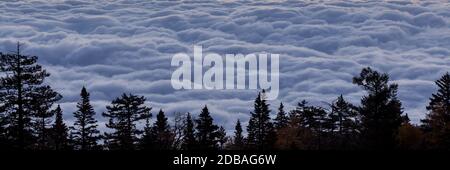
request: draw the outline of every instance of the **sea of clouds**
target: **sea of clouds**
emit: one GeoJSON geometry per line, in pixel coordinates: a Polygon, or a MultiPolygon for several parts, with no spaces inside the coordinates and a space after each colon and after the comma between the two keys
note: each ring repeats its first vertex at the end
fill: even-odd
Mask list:
{"type": "MultiPolygon", "coordinates": [[[[125,92],[145,95],[154,113],[162,107],[171,118],[176,111],[197,114],[206,103],[217,123],[223,125],[231,132],[237,118],[246,123],[257,91],[249,90],[217,90],[213,91],[197,90],[174,90],[169,82],[174,68],[170,66],[171,57],[177,52],[184,52],[192,55],[193,45],[202,45],[204,50],[221,54],[232,53],[259,53],[264,52],[280,54],[280,94],[277,101],[270,101],[274,115],[281,100],[290,110],[299,101],[305,99],[312,104],[325,107],[340,94],[356,105],[364,93],[360,88],[352,84],[352,77],[357,75],[362,68],[369,66],[377,70],[389,73],[393,82],[399,84],[399,97],[402,101],[404,110],[415,124],[424,116],[428,98],[436,89],[433,81],[450,69],[450,4],[436,1],[397,1],[375,2],[328,1],[319,3],[306,1],[166,1],[126,0],[67,0],[39,1],[0,1],[0,52],[14,51],[17,40],[23,43],[23,53],[39,56],[39,61],[51,74],[47,82],[65,97],[61,103],[67,121],[73,121],[72,116],[82,85],[90,91],[93,104],[99,116],[110,101],[125,92]]],[[[98,116],[100,122],[105,120],[98,116]]]]}

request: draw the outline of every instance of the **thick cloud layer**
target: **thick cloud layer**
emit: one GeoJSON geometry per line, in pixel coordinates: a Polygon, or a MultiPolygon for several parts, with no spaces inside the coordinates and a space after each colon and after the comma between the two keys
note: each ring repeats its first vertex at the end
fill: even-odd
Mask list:
{"type": "Polygon", "coordinates": [[[108,0],[92,1],[88,0],[46,1],[26,1],[0,2],[0,51],[12,51],[17,40],[24,43],[24,53],[40,56],[40,61],[52,75],[47,81],[64,96],[62,104],[66,117],[70,122],[81,87],[86,86],[91,92],[92,100],[97,112],[105,111],[105,105],[123,92],[145,95],[155,112],[162,107],[169,115],[187,111],[197,114],[202,106],[207,104],[216,120],[231,130],[236,119],[247,122],[256,91],[223,91],[187,90],[175,91],[170,84],[171,72],[175,69],[170,67],[171,56],[178,52],[192,53],[193,45],[203,45],[204,50],[221,54],[230,53],[280,53],[280,94],[278,100],[270,102],[276,107],[281,100],[290,108],[304,98],[313,104],[325,106],[341,94],[356,105],[364,92],[350,82],[352,77],[358,74],[361,68],[369,66],[390,74],[392,79],[400,85],[399,98],[403,101],[404,109],[416,124],[424,115],[428,98],[436,89],[433,82],[450,69],[450,4],[444,3],[399,1],[391,2],[345,2],[335,1],[324,3],[289,1],[258,2],[220,1],[158,2],[139,0],[108,0]]]}

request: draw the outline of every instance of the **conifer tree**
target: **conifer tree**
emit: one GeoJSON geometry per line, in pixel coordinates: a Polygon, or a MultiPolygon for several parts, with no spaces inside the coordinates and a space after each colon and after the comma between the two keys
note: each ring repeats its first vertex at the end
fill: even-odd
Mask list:
{"type": "Polygon", "coordinates": [[[343,147],[356,147],[357,143],[357,137],[359,136],[360,128],[359,115],[356,107],[344,100],[343,96],[341,94],[336,100],[336,101],[331,104],[331,111],[328,116],[329,117],[328,122],[327,121],[329,130],[332,134],[333,138],[331,142],[337,143],[338,149],[347,149],[343,147]]]}
{"type": "Polygon", "coordinates": [[[54,123],[52,127],[52,140],[53,138],[54,148],[52,149],[59,150],[68,150],[69,148],[69,143],[68,128],[64,122],[63,117],[62,111],[59,104],[55,110],[55,119],[54,123]]]}
{"type": "Polygon", "coordinates": [[[426,134],[427,138],[427,144],[433,149],[441,149],[450,150],[450,74],[447,72],[438,80],[434,83],[438,86],[437,92],[433,94],[427,107],[428,113],[426,117],[422,122],[423,123],[422,128],[426,134]]]}
{"type": "Polygon", "coordinates": [[[150,123],[150,120],[152,115],[150,115],[145,118],[145,126],[143,132],[143,136],[140,142],[140,149],[145,150],[149,150],[153,149],[153,145],[152,132],[152,127],[150,123]]]}
{"type": "Polygon", "coordinates": [[[114,131],[110,133],[105,133],[105,136],[107,147],[112,150],[136,150],[139,140],[139,136],[144,132],[141,130],[136,128],[136,124],[141,121],[151,116],[151,108],[144,105],[146,99],[142,96],[138,96],[130,94],[128,95],[124,93],[120,98],[117,98],[110,103],[112,104],[106,107],[107,111],[102,114],[104,117],[109,119],[108,124],[107,122],[106,127],[111,129],[114,131]]]}
{"type": "Polygon", "coordinates": [[[235,130],[233,140],[233,149],[236,150],[243,149],[244,145],[244,137],[242,133],[243,130],[239,119],[238,119],[235,126],[235,130]]]}
{"type": "Polygon", "coordinates": [[[194,123],[190,114],[191,113],[187,113],[186,120],[185,124],[186,124],[185,128],[183,131],[183,142],[181,148],[183,150],[193,150],[197,146],[197,142],[195,136],[195,134],[194,123]]]}
{"type": "Polygon", "coordinates": [[[280,106],[279,106],[277,115],[275,119],[274,125],[276,130],[286,127],[289,121],[288,117],[285,111],[284,112],[284,107],[283,103],[280,103],[280,106]]]}
{"type": "Polygon", "coordinates": [[[272,148],[275,141],[275,133],[273,125],[271,121],[270,116],[269,104],[266,103],[265,94],[264,89],[261,94],[260,92],[255,100],[254,106],[254,110],[251,114],[251,119],[250,117],[249,123],[247,127],[248,137],[247,142],[249,149],[267,150],[272,148]]]}
{"type": "Polygon", "coordinates": [[[331,112],[329,116],[332,122],[332,129],[337,131],[338,133],[342,135],[347,134],[351,134],[355,132],[359,131],[359,120],[358,113],[355,106],[354,106],[346,101],[345,100],[342,95],[340,95],[335,102],[332,103],[331,108],[331,112]]]}
{"type": "Polygon", "coordinates": [[[197,148],[201,150],[212,150],[217,149],[217,140],[218,134],[217,132],[219,127],[213,123],[213,119],[210,115],[209,111],[206,105],[205,106],[199,115],[198,119],[194,120],[196,121],[196,137],[198,142],[198,146],[197,148]]]}
{"type": "Polygon", "coordinates": [[[10,148],[21,149],[25,149],[30,148],[33,143],[34,139],[32,135],[32,125],[31,120],[33,112],[27,107],[30,102],[32,94],[36,93],[36,89],[42,86],[44,79],[51,75],[37,63],[37,57],[35,56],[22,55],[20,52],[20,45],[18,42],[16,54],[0,54],[0,97],[2,101],[1,108],[4,114],[4,118],[2,123],[8,132],[7,136],[13,146],[10,148]]]}
{"type": "Polygon", "coordinates": [[[300,101],[302,102],[298,102],[296,108],[289,113],[289,126],[292,127],[296,128],[297,127],[302,127],[306,128],[308,125],[306,124],[308,124],[305,119],[306,115],[304,112],[304,111],[308,109],[307,102],[304,100],[300,101]]]}
{"type": "Polygon", "coordinates": [[[362,117],[362,133],[367,149],[380,149],[378,150],[393,149],[396,145],[396,137],[400,126],[403,120],[401,103],[397,97],[398,84],[389,84],[389,76],[386,74],[381,74],[369,68],[363,68],[359,76],[353,78],[353,83],[362,87],[368,94],[361,99],[361,106],[359,110],[362,117]]]}
{"type": "Polygon", "coordinates": [[[168,123],[164,113],[162,109],[161,109],[157,115],[156,117],[156,121],[153,125],[150,132],[150,137],[148,137],[151,141],[148,142],[152,144],[152,149],[157,150],[168,150],[172,149],[172,145],[174,137],[174,134],[171,132],[170,127],[168,123]]]}
{"type": "Polygon", "coordinates": [[[71,129],[71,134],[75,149],[82,150],[95,150],[99,147],[97,142],[100,138],[99,130],[97,128],[97,121],[94,117],[96,113],[90,103],[90,95],[87,91],[85,87],[83,87],[80,94],[81,99],[77,104],[78,110],[73,113],[76,120],[75,119],[74,125],[71,129]]]}
{"type": "Polygon", "coordinates": [[[31,94],[31,100],[30,104],[25,107],[29,107],[29,110],[32,111],[32,117],[33,129],[35,136],[37,140],[37,149],[42,150],[46,150],[50,149],[51,129],[50,130],[52,119],[55,114],[56,110],[52,108],[53,104],[61,99],[62,97],[61,95],[51,89],[50,86],[42,86],[36,88],[34,93],[31,94]]]}
{"type": "Polygon", "coordinates": [[[323,136],[327,129],[326,122],[326,118],[327,113],[324,109],[320,107],[310,106],[308,104],[305,100],[298,103],[296,108],[289,113],[289,128],[291,128],[300,136],[294,136],[297,138],[296,141],[292,141],[293,146],[299,143],[302,145],[301,148],[310,150],[313,149],[321,149],[322,145],[324,142],[323,136]]]}
{"type": "Polygon", "coordinates": [[[291,119],[295,122],[297,127],[298,126],[304,128],[308,128],[316,132],[317,132],[321,131],[324,126],[324,122],[326,117],[326,113],[322,108],[313,106],[309,106],[307,102],[304,100],[300,102],[299,102],[296,108],[290,114],[291,119]]]}

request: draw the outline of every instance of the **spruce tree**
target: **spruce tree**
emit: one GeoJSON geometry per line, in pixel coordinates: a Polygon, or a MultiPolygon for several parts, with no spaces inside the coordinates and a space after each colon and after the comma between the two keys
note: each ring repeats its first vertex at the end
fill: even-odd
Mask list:
{"type": "Polygon", "coordinates": [[[0,54],[0,97],[2,101],[1,108],[4,114],[4,118],[2,123],[8,132],[7,136],[13,145],[9,148],[22,149],[30,148],[33,143],[34,139],[32,135],[32,125],[31,120],[33,112],[28,106],[32,100],[31,95],[37,92],[35,90],[40,88],[46,77],[50,76],[37,62],[38,57],[34,56],[22,55],[20,52],[20,44],[18,43],[17,48],[17,52],[13,54],[0,54]]]}
{"type": "Polygon", "coordinates": [[[300,101],[302,102],[298,102],[296,108],[289,113],[289,125],[290,127],[299,128],[304,128],[308,127],[308,123],[306,121],[306,117],[307,115],[303,112],[308,109],[307,102],[304,100],[300,101]]]}
{"type": "Polygon", "coordinates": [[[213,119],[210,115],[209,111],[206,105],[205,106],[199,115],[198,119],[194,120],[196,121],[196,137],[198,142],[198,146],[197,148],[201,150],[213,150],[217,149],[217,140],[218,134],[217,132],[219,127],[213,123],[213,119]]]}
{"type": "Polygon", "coordinates": [[[292,146],[296,145],[300,143],[302,148],[310,150],[321,149],[324,142],[324,134],[327,130],[326,122],[327,118],[327,114],[325,110],[321,107],[309,106],[305,100],[298,103],[296,108],[289,113],[289,127],[295,130],[298,135],[296,141],[292,141],[292,146]]]}
{"type": "Polygon", "coordinates": [[[334,131],[336,131],[341,135],[347,135],[359,131],[358,126],[359,120],[358,113],[355,106],[354,106],[346,101],[345,100],[341,94],[336,100],[336,101],[332,103],[331,108],[331,112],[329,116],[332,123],[332,127],[330,128],[334,131]]]}
{"type": "Polygon", "coordinates": [[[258,93],[257,99],[256,97],[254,105],[254,110],[251,114],[251,119],[250,117],[249,123],[247,127],[248,137],[247,142],[249,149],[267,150],[272,148],[275,141],[275,133],[273,125],[271,121],[270,116],[269,104],[266,103],[265,95],[265,91],[263,89],[263,93],[258,93]]]}
{"type": "Polygon", "coordinates": [[[140,142],[140,149],[145,150],[149,150],[153,149],[153,143],[152,132],[152,127],[150,123],[150,118],[151,120],[152,115],[150,115],[146,117],[145,122],[145,126],[143,132],[143,136],[140,142]]]}
{"type": "Polygon", "coordinates": [[[363,68],[359,76],[353,78],[353,83],[362,87],[368,94],[361,99],[361,106],[359,110],[362,117],[362,134],[366,145],[366,149],[393,149],[396,145],[396,137],[399,128],[403,120],[401,103],[397,97],[398,84],[389,84],[389,76],[386,74],[381,74],[369,68],[363,68]]]}
{"type": "Polygon", "coordinates": [[[422,128],[426,134],[427,138],[427,144],[433,149],[442,149],[449,150],[450,146],[450,74],[447,72],[438,80],[434,83],[438,86],[437,92],[433,94],[427,107],[428,113],[426,117],[422,122],[423,123],[422,128]]]}
{"type": "Polygon", "coordinates": [[[69,143],[68,128],[64,122],[63,117],[62,111],[59,104],[55,110],[55,119],[54,123],[52,127],[52,133],[53,145],[53,149],[58,150],[68,150],[69,148],[69,143]]]}
{"type": "Polygon", "coordinates": [[[233,140],[233,148],[234,150],[238,150],[243,149],[244,145],[244,137],[242,133],[243,130],[239,119],[238,119],[235,126],[235,130],[233,140]]]}
{"type": "Polygon", "coordinates": [[[142,96],[138,96],[130,94],[128,95],[124,93],[120,98],[117,98],[110,103],[112,104],[106,107],[107,111],[102,114],[104,117],[109,119],[108,124],[107,122],[106,127],[111,129],[114,131],[110,133],[105,133],[105,136],[107,147],[112,150],[133,150],[137,149],[137,145],[139,141],[139,136],[144,132],[141,130],[136,128],[136,124],[141,121],[151,116],[151,108],[144,105],[146,99],[142,96]]]}
{"type": "Polygon", "coordinates": [[[329,117],[328,121],[329,129],[333,136],[332,142],[337,144],[338,149],[346,149],[343,147],[356,147],[358,138],[360,130],[359,125],[360,125],[359,120],[359,115],[356,107],[344,100],[343,96],[341,94],[331,105],[331,111],[328,116],[329,117]]]}
{"type": "Polygon", "coordinates": [[[31,94],[31,100],[30,104],[26,106],[32,111],[32,117],[33,129],[35,136],[37,140],[37,149],[42,150],[46,150],[50,149],[51,131],[50,127],[51,127],[52,118],[57,110],[52,109],[53,104],[61,99],[62,97],[61,95],[51,89],[50,86],[42,86],[36,88],[34,93],[31,94]]]}
{"type": "Polygon", "coordinates": [[[278,130],[286,127],[289,121],[288,117],[285,111],[284,112],[284,107],[283,103],[280,103],[280,106],[279,106],[277,115],[275,119],[274,125],[276,130],[278,130]]]}
{"type": "Polygon", "coordinates": [[[183,142],[181,148],[183,150],[193,150],[197,146],[197,142],[195,136],[194,122],[193,121],[189,112],[187,115],[185,121],[185,127],[183,131],[183,142]]]}
{"type": "Polygon", "coordinates": [[[71,134],[75,149],[82,150],[95,150],[99,147],[97,142],[100,138],[99,130],[97,128],[97,121],[94,117],[96,113],[90,103],[90,95],[87,91],[85,87],[83,87],[80,94],[81,100],[77,104],[78,110],[73,113],[76,120],[75,119],[74,125],[71,129],[71,134]]]}
{"type": "Polygon", "coordinates": [[[152,149],[157,150],[168,150],[172,149],[173,140],[174,138],[174,134],[172,133],[166,117],[162,109],[161,109],[157,115],[156,117],[156,121],[153,125],[150,132],[150,137],[148,138],[152,140],[148,143],[152,143],[152,149]]]}

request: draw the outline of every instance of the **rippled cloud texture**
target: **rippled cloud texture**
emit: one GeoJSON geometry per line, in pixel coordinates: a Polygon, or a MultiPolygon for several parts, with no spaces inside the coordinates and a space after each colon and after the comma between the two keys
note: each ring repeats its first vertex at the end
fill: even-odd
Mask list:
{"type": "Polygon", "coordinates": [[[346,2],[332,1],[324,3],[289,1],[262,2],[256,1],[204,1],[156,2],[141,0],[77,0],[63,1],[0,1],[0,51],[12,51],[17,40],[25,43],[23,53],[40,56],[40,61],[51,74],[48,82],[65,97],[61,104],[65,112],[65,118],[70,122],[82,86],[86,86],[91,93],[92,102],[98,114],[105,110],[105,105],[123,92],[145,95],[154,113],[162,107],[170,117],[176,111],[198,113],[203,105],[207,104],[217,122],[231,130],[236,119],[247,122],[256,91],[233,91],[173,90],[170,83],[171,74],[174,69],[169,66],[173,54],[179,52],[192,53],[193,45],[202,45],[204,50],[221,54],[230,53],[254,53],[267,52],[280,54],[280,94],[278,100],[271,101],[273,113],[281,100],[290,108],[298,101],[305,99],[316,105],[325,106],[342,93],[347,99],[356,104],[364,93],[361,89],[351,83],[352,77],[358,74],[361,68],[369,66],[390,74],[392,79],[399,84],[399,97],[403,102],[405,111],[415,123],[423,117],[429,96],[436,90],[433,81],[450,69],[450,4],[432,1],[415,3],[410,1],[392,2],[346,2]]]}

